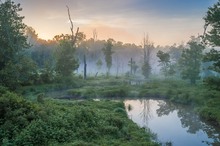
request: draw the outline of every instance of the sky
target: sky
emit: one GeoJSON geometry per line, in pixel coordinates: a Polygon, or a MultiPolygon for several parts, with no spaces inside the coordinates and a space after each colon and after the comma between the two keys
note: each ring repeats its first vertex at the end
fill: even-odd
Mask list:
{"type": "Polygon", "coordinates": [[[208,8],[218,1],[216,0],[14,0],[16,3],[20,3],[23,10],[19,13],[25,17],[24,22],[25,24],[34,28],[38,34],[39,37],[45,39],[52,39],[55,35],[62,34],[71,34],[70,25],[68,17],[66,5],[68,5],[74,25],[74,30],[78,27],[80,31],[85,33],[88,39],[93,36],[93,31],[96,30],[97,34],[97,38],[101,40],[111,38],[117,41],[121,41],[125,43],[134,43],[140,46],[144,36],[144,35],[148,35],[150,40],[156,45],[168,45],[185,43],[189,40],[191,36],[197,36],[198,34],[202,34],[203,30],[204,22],[203,18],[206,14],[208,8]]]}

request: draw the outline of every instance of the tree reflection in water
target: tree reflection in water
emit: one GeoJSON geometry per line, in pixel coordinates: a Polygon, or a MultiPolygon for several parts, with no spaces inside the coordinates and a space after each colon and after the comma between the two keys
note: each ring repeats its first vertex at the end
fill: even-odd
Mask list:
{"type": "MultiPolygon", "coordinates": [[[[186,128],[188,133],[195,134],[201,130],[208,134],[208,138],[214,139],[214,143],[211,144],[213,145],[219,145],[220,143],[220,138],[219,129],[215,129],[214,127],[209,125],[204,122],[202,122],[198,115],[199,114],[196,114],[192,107],[180,105],[181,104],[174,104],[168,101],[166,101],[158,100],[158,104],[159,108],[156,111],[158,116],[160,117],[164,115],[168,115],[173,112],[176,111],[177,111],[178,118],[179,116],[183,128],[186,128]]],[[[204,143],[210,144],[209,142],[204,141],[204,143]]]]}
{"type": "Polygon", "coordinates": [[[150,131],[157,133],[157,137],[161,142],[171,141],[175,145],[179,145],[183,146],[183,142],[187,142],[187,144],[196,145],[220,145],[220,130],[215,127],[210,126],[210,124],[203,122],[195,112],[194,112],[192,107],[180,105],[175,103],[175,104],[165,100],[143,99],[135,100],[125,100],[125,104],[128,115],[131,119],[141,127],[143,127],[148,131],[150,127],[150,131]]]}
{"type": "Polygon", "coordinates": [[[141,99],[140,102],[143,110],[141,111],[140,115],[142,119],[144,124],[144,128],[147,129],[148,127],[148,122],[152,117],[153,116],[151,112],[151,107],[150,100],[145,100],[141,99]]]}

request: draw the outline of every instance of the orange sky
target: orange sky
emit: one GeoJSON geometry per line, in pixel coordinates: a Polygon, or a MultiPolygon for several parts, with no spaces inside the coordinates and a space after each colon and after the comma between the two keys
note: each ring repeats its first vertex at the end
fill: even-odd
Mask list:
{"type": "Polygon", "coordinates": [[[21,15],[25,16],[24,23],[34,28],[38,34],[39,37],[45,39],[52,39],[55,35],[63,33],[70,33],[66,5],[68,5],[70,9],[75,28],[79,27],[81,31],[85,33],[88,39],[93,36],[93,31],[95,28],[98,34],[98,39],[105,39],[112,38],[118,41],[133,43],[140,45],[144,34],[148,34],[151,41],[153,41],[155,45],[171,45],[175,43],[187,42],[190,38],[190,36],[195,35],[202,34],[203,30],[204,21],[202,18],[204,17],[209,6],[216,2],[216,0],[187,0],[183,1],[173,0],[167,0],[166,2],[163,0],[112,0],[111,2],[106,0],[52,0],[15,0],[15,2],[20,2],[23,9],[21,15]]]}

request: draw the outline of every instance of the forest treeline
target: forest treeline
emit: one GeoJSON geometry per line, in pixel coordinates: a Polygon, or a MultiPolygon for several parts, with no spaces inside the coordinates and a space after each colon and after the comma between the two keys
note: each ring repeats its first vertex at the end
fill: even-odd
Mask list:
{"type": "Polygon", "coordinates": [[[98,102],[91,100],[79,101],[67,101],[51,99],[45,99],[44,91],[53,88],[58,88],[61,90],[68,86],[68,91],[69,95],[80,97],[92,98],[101,97],[145,97],[149,96],[154,97],[168,97],[172,101],[184,104],[195,105],[199,110],[201,116],[219,126],[220,124],[219,92],[220,88],[220,21],[219,17],[220,13],[220,0],[209,9],[204,17],[204,32],[201,36],[193,37],[186,43],[167,46],[157,46],[146,34],[143,38],[141,45],[120,42],[110,38],[107,40],[98,40],[95,31],[93,38],[87,38],[83,32],[77,31],[76,34],[59,34],[50,40],[44,40],[38,37],[37,32],[31,27],[23,23],[24,16],[19,14],[22,10],[21,5],[9,0],[5,0],[4,2],[0,1],[0,145],[115,145],[158,145],[158,143],[152,142],[152,134],[139,128],[128,119],[122,102],[116,102],[107,100],[98,102]],[[143,84],[139,86],[132,86],[130,81],[137,81],[143,84]],[[35,93],[35,100],[31,100],[31,96],[24,98],[23,96],[29,94],[35,93]],[[178,81],[182,79],[187,80],[188,84],[178,81]],[[43,90],[38,91],[39,87],[43,90]],[[156,78],[157,80],[151,81],[156,78]]]}
{"type": "Polygon", "coordinates": [[[37,32],[31,27],[26,26],[22,21],[25,18],[18,13],[23,10],[20,5],[11,1],[7,1],[1,4],[0,38],[1,44],[1,58],[0,62],[1,66],[0,71],[2,85],[14,89],[18,86],[59,82],[64,78],[76,75],[82,76],[85,69],[84,64],[86,64],[88,74],[92,76],[111,74],[116,76],[121,75],[125,75],[131,77],[137,77],[142,79],[161,75],[165,77],[174,77],[188,79],[194,85],[198,79],[206,79],[206,83],[211,84],[219,84],[219,77],[220,67],[219,63],[220,53],[216,48],[219,44],[219,21],[218,17],[219,13],[218,8],[219,2],[209,9],[204,19],[205,32],[202,36],[192,37],[187,43],[179,45],[163,46],[157,46],[150,40],[148,36],[144,36],[141,45],[130,44],[117,41],[111,38],[107,40],[98,40],[96,34],[94,38],[87,39],[85,34],[82,31],[77,34],[76,42],[73,46],[71,43],[72,34],[63,34],[57,35],[51,40],[44,40],[38,37],[37,32]],[[206,31],[207,27],[211,31],[206,31]]]}

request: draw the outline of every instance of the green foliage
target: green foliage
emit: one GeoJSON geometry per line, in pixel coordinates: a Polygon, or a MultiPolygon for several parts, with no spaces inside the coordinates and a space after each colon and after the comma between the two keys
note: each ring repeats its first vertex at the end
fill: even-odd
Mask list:
{"type": "Polygon", "coordinates": [[[40,74],[39,81],[41,83],[47,83],[45,84],[49,83],[52,83],[55,79],[55,74],[53,66],[51,62],[47,61],[45,62],[45,66],[44,68],[40,70],[40,74]]]}
{"type": "Polygon", "coordinates": [[[47,64],[49,63],[51,67],[54,67],[54,60],[55,58],[53,57],[54,51],[58,44],[55,40],[48,40],[48,41],[38,38],[38,36],[35,30],[31,27],[26,27],[26,32],[25,32],[27,39],[27,40],[30,44],[31,45],[30,49],[29,49],[25,51],[25,55],[29,56],[30,57],[35,61],[37,65],[40,69],[47,68],[47,64]]]}
{"type": "Polygon", "coordinates": [[[25,35],[24,36],[26,26],[22,21],[24,17],[23,17],[18,14],[22,9],[20,8],[20,4],[16,4],[10,0],[6,0],[5,2],[1,3],[0,4],[0,77],[1,75],[0,83],[5,86],[7,86],[12,89],[14,89],[21,84],[31,84],[33,81],[33,77],[35,73],[34,71],[36,66],[34,62],[33,61],[29,59],[24,57],[22,53],[23,50],[28,47],[28,46],[25,35]]]}
{"type": "Polygon", "coordinates": [[[191,83],[191,84],[195,84],[197,79],[201,78],[200,77],[199,75],[200,71],[202,56],[202,51],[204,50],[204,46],[198,42],[195,38],[191,38],[193,39],[189,42],[188,41],[189,48],[183,50],[181,58],[180,58],[179,62],[181,73],[183,79],[189,79],[191,83]]]}
{"type": "Polygon", "coordinates": [[[69,95],[70,95],[76,98],[120,98],[127,97],[128,95],[128,88],[125,86],[117,86],[115,87],[97,87],[95,88],[87,87],[76,89],[74,89],[68,90],[69,95]]]}
{"type": "Polygon", "coordinates": [[[142,74],[146,77],[144,78],[149,78],[149,77],[151,73],[151,69],[152,69],[149,62],[145,61],[142,67],[142,74]]]}
{"type": "Polygon", "coordinates": [[[4,68],[8,62],[15,62],[17,58],[18,53],[23,49],[28,47],[28,46],[26,42],[26,38],[24,35],[24,30],[26,26],[25,25],[22,21],[24,17],[23,17],[18,14],[22,9],[20,8],[20,4],[16,4],[10,0],[6,0],[5,2],[0,4],[0,70],[4,69],[4,68]]]}
{"type": "Polygon", "coordinates": [[[188,105],[192,105],[194,109],[196,109],[203,118],[207,120],[212,122],[218,126],[220,125],[220,111],[219,104],[220,100],[219,95],[220,95],[220,91],[215,90],[211,89],[207,89],[207,87],[202,85],[193,86],[183,81],[179,80],[155,80],[142,85],[142,86],[139,92],[139,96],[144,97],[168,98],[171,101],[177,103],[188,105]]]}
{"type": "Polygon", "coordinates": [[[211,49],[210,52],[206,53],[203,60],[206,62],[213,62],[212,67],[211,65],[210,69],[215,71],[219,73],[220,73],[220,51],[214,50],[216,49],[211,49]]]}
{"type": "Polygon", "coordinates": [[[175,66],[171,64],[170,57],[169,53],[165,53],[162,51],[158,51],[157,53],[157,57],[161,60],[159,60],[160,66],[162,66],[161,70],[165,76],[166,77],[169,75],[173,75],[175,72],[174,67],[175,66]]]}
{"type": "Polygon", "coordinates": [[[152,51],[154,48],[153,42],[150,42],[148,36],[147,36],[145,37],[144,38],[144,43],[143,41],[144,45],[143,47],[144,49],[144,61],[142,67],[142,73],[146,79],[148,79],[151,73],[152,68],[150,64],[151,58],[150,60],[152,53],[152,51]]]}
{"type": "Polygon", "coordinates": [[[164,65],[167,65],[170,61],[170,57],[169,53],[164,53],[163,51],[159,50],[157,53],[157,57],[160,59],[159,62],[164,65]]]}
{"type": "Polygon", "coordinates": [[[13,145],[13,141],[15,137],[19,134],[21,130],[25,129],[32,121],[38,118],[39,118],[40,112],[38,109],[37,105],[36,105],[25,100],[21,97],[20,97],[15,94],[11,93],[7,91],[3,91],[5,92],[1,93],[0,100],[0,145],[4,145],[5,144],[1,142],[5,142],[10,143],[13,145]]]}
{"type": "Polygon", "coordinates": [[[19,58],[18,62],[14,63],[12,62],[8,62],[3,70],[0,70],[1,79],[0,80],[2,85],[9,87],[11,89],[16,89],[18,86],[23,85],[32,85],[35,81],[37,77],[36,69],[36,65],[30,58],[24,57],[19,57],[19,58]]]}
{"type": "Polygon", "coordinates": [[[220,46],[220,19],[219,21],[220,13],[220,8],[219,10],[220,5],[220,1],[219,1],[211,7],[209,7],[206,15],[204,18],[205,22],[205,28],[206,30],[209,25],[211,27],[210,31],[208,31],[205,35],[205,40],[206,40],[212,45],[216,46],[220,46]]]}
{"type": "MultiPolygon", "coordinates": [[[[211,7],[209,7],[206,16],[204,17],[205,23],[205,32],[207,28],[209,29],[209,31],[207,33],[206,31],[204,37],[204,41],[207,41],[210,45],[215,46],[220,46],[220,19],[219,21],[220,13],[220,8],[219,10],[220,4],[220,0],[218,2],[211,7]],[[208,28],[209,27],[210,25],[210,28],[208,28]]],[[[214,50],[216,49],[211,49],[210,52],[206,53],[204,60],[206,62],[211,62],[213,63],[211,67],[209,69],[213,70],[219,73],[220,73],[220,51],[214,50]]],[[[210,78],[205,79],[205,83],[210,87],[219,90],[219,78],[214,77],[210,77],[210,78]]]]}
{"type": "Polygon", "coordinates": [[[204,79],[205,85],[209,86],[211,89],[220,90],[220,78],[218,77],[209,77],[204,79]]]}
{"type": "Polygon", "coordinates": [[[216,125],[216,126],[220,126],[220,111],[219,113],[220,109],[219,106],[220,102],[219,98],[215,98],[208,100],[207,104],[200,109],[200,116],[216,125]]]}
{"type": "Polygon", "coordinates": [[[57,56],[56,68],[56,72],[63,77],[69,76],[74,73],[72,72],[77,69],[78,69],[79,65],[78,61],[76,60],[74,56],[75,51],[75,47],[74,49],[73,46],[70,41],[65,40],[61,40],[63,41],[60,41],[60,44],[56,54],[57,56]]]}
{"type": "Polygon", "coordinates": [[[126,87],[117,87],[115,88],[108,88],[104,89],[101,93],[101,96],[106,97],[111,97],[109,98],[113,97],[117,97],[122,98],[127,96],[128,95],[128,91],[126,87]]]}
{"type": "Polygon", "coordinates": [[[110,71],[112,64],[112,55],[114,52],[112,50],[113,45],[112,42],[113,40],[112,39],[108,39],[106,44],[104,45],[106,46],[102,49],[104,54],[105,58],[106,65],[108,69],[107,74],[111,73],[110,72],[110,71]]]}
{"type": "Polygon", "coordinates": [[[80,101],[44,100],[44,104],[41,104],[30,102],[12,93],[8,92],[5,88],[1,87],[0,90],[1,95],[0,100],[0,145],[109,145],[113,144],[128,145],[138,144],[149,145],[158,145],[150,141],[151,136],[144,131],[139,129],[132,121],[127,119],[127,116],[122,102],[104,101],[80,101]]]}

